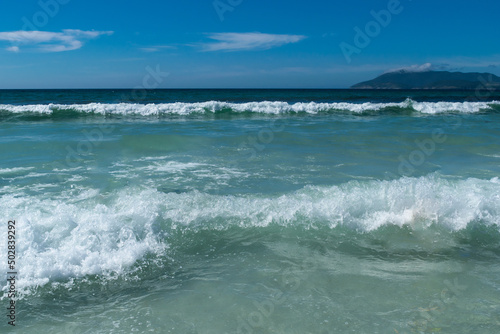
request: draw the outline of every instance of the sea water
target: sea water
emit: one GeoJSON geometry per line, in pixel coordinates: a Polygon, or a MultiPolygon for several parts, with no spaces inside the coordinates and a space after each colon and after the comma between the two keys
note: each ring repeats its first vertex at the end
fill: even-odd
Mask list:
{"type": "Polygon", "coordinates": [[[0,270],[2,279],[0,332],[32,333],[497,333],[500,329],[500,94],[488,91],[386,91],[326,90],[72,90],[22,91],[0,91],[0,270]],[[8,221],[16,221],[16,327],[8,325],[8,221]]]}

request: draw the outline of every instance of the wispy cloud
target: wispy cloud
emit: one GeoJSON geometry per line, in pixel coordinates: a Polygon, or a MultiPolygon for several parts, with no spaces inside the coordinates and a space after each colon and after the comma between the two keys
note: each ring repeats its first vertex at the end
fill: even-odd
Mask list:
{"type": "Polygon", "coordinates": [[[7,47],[6,50],[12,52],[19,52],[20,50],[18,46],[10,46],[12,47],[7,47]]]}
{"type": "Polygon", "coordinates": [[[215,41],[211,43],[205,43],[201,45],[203,51],[231,51],[254,50],[263,50],[281,46],[286,44],[298,42],[306,38],[306,36],[300,35],[272,34],[268,34],[257,32],[251,33],[217,33],[209,34],[209,38],[215,41]]]}
{"type": "Polygon", "coordinates": [[[413,65],[400,67],[388,70],[386,73],[395,72],[423,72],[445,70],[451,70],[451,66],[448,64],[439,64],[425,63],[423,64],[415,64],[413,65]]]}
{"type": "Polygon", "coordinates": [[[167,49],[176,49],[176,47],[175,46],[165,45],[157,45],[155,46],[142,47],[138,49],[141,51],[150,53],[157,52],[167,49]]]}
{"type": "Polygon", "coordinates": [[[114,33],[111,31],[87,31],[68,29],[66,29],[61,32],[33,31],[22,31],[0,32],[0,41],[7,41],[14,45],[6,48],[9,52],[19,52],[25,47],[39,51],[46,52],[59,52],[75,50],[81,48],[85,41],[96,38],[102,35],[110,35],[114,33]]]}
{"type": "Polygon", "coordinates": [[[441,58],[434,60],[436,61],[450,64],[455,68],[461,69],[464,68],[488,68],[488,67],[492,68],[500,66],[500,54],[495,55],[474,57],[469,57],[459,56],[447,58],[441,58]]]}
{"type": "Polygon", "coordinates": [[[437,62],[427,63],[419,65],[418,64],[407,66],[403,66],[395,68],[385,71],[385,73],[394,72],[415,72],[438,71],[461,71],[465,68],[471,69],[478,68],[496,68],[500,63],[497,56],[496,58],[489,58],[485,59],[475,58],[467,58],[445,59],[437,60],[437,62]]]}

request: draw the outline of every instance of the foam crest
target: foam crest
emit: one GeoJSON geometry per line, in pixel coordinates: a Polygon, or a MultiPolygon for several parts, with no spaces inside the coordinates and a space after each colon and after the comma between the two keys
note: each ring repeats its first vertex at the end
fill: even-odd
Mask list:
{"type": "MultiPolygon", "coordinates": [[[[123,188],[105,195],[94,189],[81,189],[79,194],[71,192],[61,194],[54,198],[48,198],[43,195],[30,196],[18,194],[1,196],[0,211],[10,219],[16,219],[18,235],[17,249],[20,277],[18,284],[20,290],[91,275],[128,274],[135,264],[149,254],[161,256],[167,254],[172,231],[176,229],[200,230],[204,229],[221,230],[237,226],[244,228],[266,227],[277,224],[286,227],[302,227],[306,230],[323,226],[333,228],[343,226],[366,233],[387,225],[406,226],[421,229],[436,224],[450,231],[463,229],[472,223],[500,226],[500,183],[497,178],[490,180],[471,179],[461,180],[448,180],[435,174],[417,178],[405,177],[390,181],[353,181],[337,186],[309,186],[297,191],[276,196],[250,195],[228,196],[193,191],[187,192],[163,192],[154,188],[123,188]]],[[[6,258],[0,258],[0,270],[7,272],[6,258]]],[[[0,245],[5,250],[7,238],[3,235],[0,245]]]]}
{"type": "Polygon", "coordinates": [[[18,167],[14,168],[0,168],[0,175],[18,174],[19,173],[28,171],[34,169],[34,167],[18,167]]]}
{"type": "Polygon", "coordinates": [[[469,223],[479,221],[483,223],[500,225],[500,186],[497,179],[488,180],[470,179],[462,181],[449,181],[432,175],[420,178],[403,178],[392,181],[349,182],[340,186],[326,187],[310,186],[296,192],[275,198],[227,197],[216,196],[198,192],[183,194],[167,194],[166,200],[171,206],[162,213],[163,218],[182,225],[206,226],[206,221],[222,221],[245,226],[265,226],[275,223],[284,225],[293,224],[305,224],[308,228],[320,224],[326,224],[332,228],[344,225],[367,232],[388,224],[400,226],[424,223],[429,225],[434,223],[442,225],[451,230],[459,230],[465,228],[469,223]]]}
{"type": "Polygon", "coordinates": [[[483,110],[492,110],[491,105],[498,105],[500,102],[498,101],[494,101],[490,102],[438,102],[434,103],[426,102],[413,102],[412,107],[417,111],[426,114],[432,114],[449,112],[451,111],[463,113],[475,113],[479,112],[483,110]]]}
{"type": "Polygon", "coordinates": [[[360,103],[336,102],[331,103],[305,102],[290,103],[282,101],[272,101],[237,103],[232,103],[217,101],[212,101],[193,103],[176,102],[176,103],[145,104],[125,103],[113,104],[97,103],[64,105],[60,104],[34,105],[0,105],[0,111],[18,114],[30,113],[50,115],[58,112],[67,111],[82,113],[104,115],[125,115],[146,116],[173,115],[184,115],[229,112],[239,113],[246,112],[277,115],[281,114],[298,113],[316,114],[323,112],[345,112],[360,113],[384,110],[388,108],[410,109],[425,114],[432,114],[448,112],[474,113],[483,110],[491,110],[493,105],[499,105],[500,101],[482,102],[418,102],[408,99],[399,103],[374,103],[370,102],[360,103]]]}
{"type": "MultiPolygon", "coordinates": [[[[149,253],[161,253],[166,246],[157,239],[153,228],[159,209],[147,199],[125,192],[119,192],[113,196],[108,204],[99,204],[98,199],[103,196],[96,189],[87,189],[81,191],[76,197],[68,193],[55,199],[6,195],[1,198],[0,211],[9,217],[15,217],[17,224],[17,238],[18,270],[20,274],[17,288],[25,293],[32,287],[43,286],[51,282],[93,275],[124,274],[138,260],[149,253]]],[[[6,272],[7,264],[3,257],[0,261],[0,267],[6,272]]],[[[5,241],[1,240],[0,245],[5,248],[5,241]]]]}

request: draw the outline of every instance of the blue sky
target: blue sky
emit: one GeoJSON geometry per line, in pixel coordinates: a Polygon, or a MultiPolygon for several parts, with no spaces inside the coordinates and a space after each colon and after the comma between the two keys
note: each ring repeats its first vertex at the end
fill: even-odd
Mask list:
{"type": "Polygon", "coordinates": [[[401,0],[302,1],[220,0],[146,1],[44,0],[36,1],[3,0],[0,19],[0,88],[132,88],[144,86],[159,88],[345,88],[393,69],[406,68],[413,70],[438,69],[500,73],[500,47],[498,30],[495,26],[500,8],[498,0],[459,1],[401,0]]]}

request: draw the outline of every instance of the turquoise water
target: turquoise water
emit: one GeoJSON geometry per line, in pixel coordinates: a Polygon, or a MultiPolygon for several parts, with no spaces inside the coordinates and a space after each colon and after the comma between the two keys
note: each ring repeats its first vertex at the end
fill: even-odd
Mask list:
{"type": "MultiPolygon", "coordinates": [[[[5,223],[1,232],[0,249],[7,249],[7,220],[16,219],[18,288],[16,328],[8,325],[6,315],[0,323],[1,332],[34,333],[494,333],[500,330],[500,94],[451,91],[258,90],[229,90],[89,91],[0,91],[0,214],[5,223]]],[[[7,255],[2,251],[0,271],[7,274],[7,255]]],[[[2,307],[8,307],[7,288],[3,284],[2,307]]]]}

